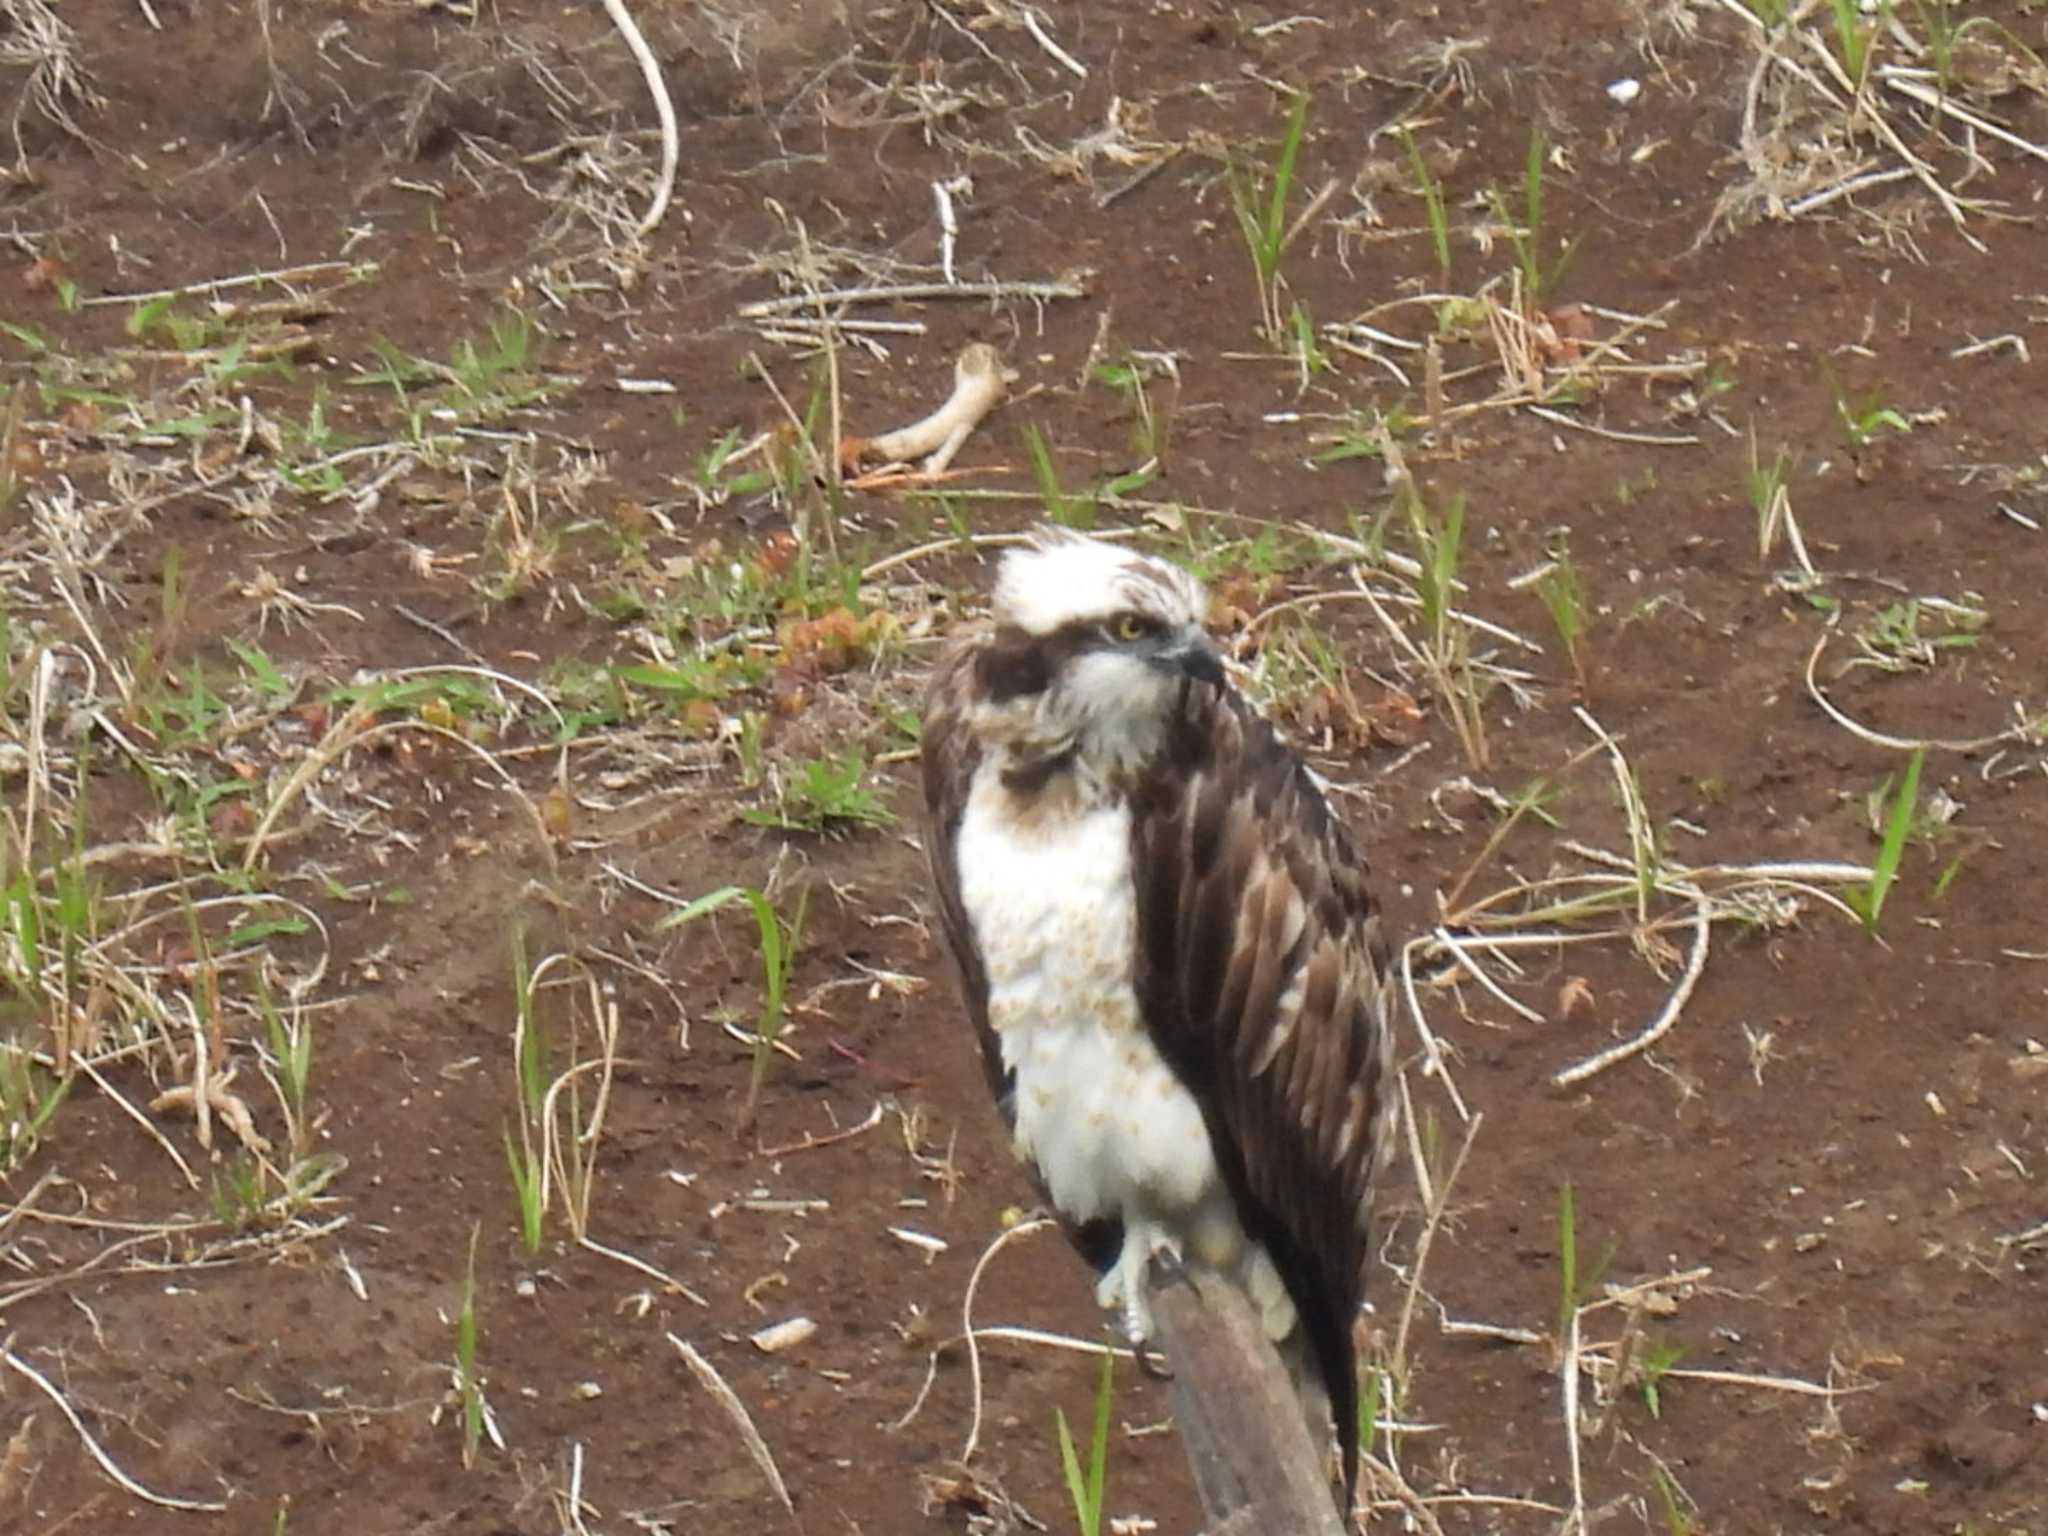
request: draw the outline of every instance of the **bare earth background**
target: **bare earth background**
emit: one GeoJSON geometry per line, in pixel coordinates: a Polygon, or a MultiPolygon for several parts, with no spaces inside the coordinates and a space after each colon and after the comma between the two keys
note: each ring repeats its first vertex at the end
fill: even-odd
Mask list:
{"type": "MultiPolygon", "coordinates": [[[[1006,1241],[973,1288],[973,1324],[1060,1336],[982,1340],[978,1382],[957,1339],[975,1266],[1031,1196],[999,1133],[932,931],[913,818],[917,688],[936,643],[987,591],[989,538],[1051,515],[1132,535],[1204,572],[1244,679],[1306,745],[1371,853],[1415,986],[1400,1022],[1412,1114],[1365,1331],[1380,1385],[1374,1530],[2012,1533],[2048,1531],[2048,896],[2045,650],[2048,36],[2034,0],[1860,10],[1708,0],[1493,3],[631,0],[679,118],[673,203],[643,238],[663,148],[643,75],[601,6],[0,0],[0,873],[1,1527],[25,1530],[688,1532],[1074,1529],[1053,1420],[1091,1421],[1101,1329],[1080,1264],[1043,1229],[1006,1241]],[[990,343],[1018,377],[946,475],[839,486],[833,438],[897,428],[938,404],[966,343],[990,343]],[[661,928],[681,904],[731,884],[763,890],[788,958],[786,1028],[765,1050],[762,932],[746,900],[661,928]],[[1849,912],[1898,807],[1906,843],[1872,934],[1849,912]],[[1646,1026],[1677,997],[1675,1023],[1644,1052],[1562,1088],[1552,1076],[1646,1026]],[[823,299],[886,284],[953,285],[942,297],[823,299]]],[[[1191,1532],[1198,1521],[1161,1389],[1125,1365],[1115,1378],[1107,1509],[1121,1531],[1191,1532]]]]}

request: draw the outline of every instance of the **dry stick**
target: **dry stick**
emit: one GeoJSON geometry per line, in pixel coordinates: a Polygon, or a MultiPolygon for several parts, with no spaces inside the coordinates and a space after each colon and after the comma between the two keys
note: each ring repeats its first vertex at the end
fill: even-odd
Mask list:
{"type": "Polygon", "coordinates": [[[1858,172],[1837,183],[1800,197],[1785,205],[1786,212],[1795,217],[1815,210],[1872,187],[1913,178],[1913,172],[1907,166],[1888,169],[1858,172]]]}
{"type": "Polygon", "coordinates": [[[50,1398],[73,1428],[91,1456],[108,1475],[128,1493],[148,1503],[166,1508],[191,1512],[221,1512],[227,1508],[226,1502],[196,1501],[156,1493],[129,1477],[112,1459],[87,1430],[79,1415],[60,1391],[49,1379],[9,1350],[0,1350],[0,1361],[28,1379],[50,1398]]]}
{"type": "Polygon", "coordinates": [[[576,1238],[578,1245],[594,1253],[624,1265],[656,1280],[699,1307],[707,1310],[710,1304],[699,1293],[648,1262],[622,1250],[613,1248],[586,1235],[576,1238]]]}
{"type": "MultiPolygon", "coordinates": [[[[662,135],[662,164],[655,196],[636,228],[636,238],[644,238],[659,224],[670,204],[679,156],[679,135],[674,108],[657,60],[622,0],[603,0],[605,8],[640,67],[647,87],[654,101],[662,135]]],[[[685,223],[691,222],[686,210],[685,223]]]]}
{"type": "Polygon", "coordinates": [[[1525,413],[1558,425],[1610,440],[1652,446],[1698,446],[1702,440],[1695,434],[1663,435],[1608,428],[1576,419],[1544,406],[1531,403],[1523,406],[1525,413]]]}
{"type": "Polygon", "coordinates": [[[1425,1497],[1416,1494],[1399,1469],[1388,1462],[1366,1454],[1360,1464],[1387,1486],[1393,1497],[1385,1499],[1368,1499],[1369,1508],[1399,1508],[1409,1517],[1411,1529],[1419,1528],[1425,1536],[1444,1536],[1441,1525],[1430,1506],[1441,1503],[1508,1504],[1542,1509],[1546,1513],[1562,1514],[1561,1509],[1498,1496],[1460,1494],[1425,1497]]]}
{"type": "Polygon", "coordinates": [[[1454,963],[1504,1006],[1527,1021],[1540,1026],[1549,1022],[1544,1014],[1507,994],[1465,950],[1464,943],[1446,928],[1439,925],[1431,934],[1440,948],[1449,955],[1454,963]]]}
{"type": "Polygon", "coordinates": [[[200,1180],[172,1143],[159,1131],[153,1121],[110,1084],[97,1069],[92,1061],[81,1058],[77,1064],[112,1102],[133,1119],[158,1143],[177,1166],[192,1189],[201,1188],[200,1180]]]}
{"type": "Polygon", "coordinates": [[[217,279],[197,281],[176,287],[143,292],[110,294],[81,299],[81,307],[140,303],[271,282],[280,282],[324,271],[363,271],[370,275],[379,270],[375,262],[322,261],[297,266],[253,272],[217,279]]]}
{"type": "MultiPolygon", "coordinates": [[[[169,1223],[161,1230],[145,1231],[110,1244],[79,1265],[32,1280],[0,1284],[0,1312],[18,1302],[52,1291],[71,1286],[90,1275],[102,1273],[108,1260],[146,1243],[166,1241],[171,1234],[200,1229],[212,1223],[169,1223]]],[[[116,1275],[140,1273],[160,1273],[180,1266],[148,1265],[132,1260],[130,1267],[109,1272],[116,1275]]],[[[190,1268],[205,1267],[194,1263],[190,1268]]]]}
{"type": "Polygon", "coordinates": [[[1400,968],[1403,987],[1411,1018],[1423,1043],[1426,1061],[1423,1076],[1436,1076],[1444,1085],[1461,1121],[1469,1122],[1473,1117],[1449,1072],[1439,1041],[1428,1025],[1415,989],[1412,957],[1418,946],[1431,942],[1426,939],[1412,939],[1402,947],[1400,968]]]}
{"type": "Polygon", "coordinates": [[[1569,1468],[1572,1500],[1571,1508],[1563,1527],[1566,1536],[1584,1536],[1587,1531],[1580,1438],[1579,1403],[1580,1314],[1575,1308],[1570,1317],[1561,1368],[1563,1408],[1567,1431],[1569,1468]]]}
{"type": "MultiPolygon", "coordinates": [[[[1949,190],[1927,162],[1909,149],[1881,111],[1865,97],[1849,79],[1834,56],[1817,36],[1802,31],[1800,35],[1834,77],[1840,87],[1850,93],[1852,109],[1860,104],[1873,129],[1939,202],[1964,240],[1982,254],[1988,248],[1966,228],[1965,202],[1949,190]]],[[[1988,205],[1972,198],[1967,206],[1980,211],[1988,205]]]]}
{"type": "Polygon", "coordinates": [[[1829,1398],[1839,1395],[1877,1390],[1875,1384],[1864,1386],[1833,1386],[1795,1378],[1700,1368],[1670,1367],[1663,1374],[1668,1377],[1829,1398]]]}
{"type": "Polygon", "coordinates": [[[871,1109],[870,1114],[858,1123],[822,1136],[807,1131],[799,1141],[759,1149],[759,1156],[776,1158],[802,1152],[820,1149],[849,1140],[881,1124],[883,1113],[882,1101],[877,1100],[871,1109]]]}
{"type": "Polygon", "coordinates": [[[1312,1437],[1286,1370],[1240,1288],[1211,1274],[1192,1272],[1160,1284],[1148,1265],[1147,1284],[1158,1337],[1173,1365],[1171,1392],[1174,1415],[1204,1509],[1209,1536],[1342,1536],[1347,1527],[1332,1499],[1322,1454],[1312,1437]]]}
{"type": "Polygon", "coordinates": [[[1696,899],[1694,940],[1684,973],[1659,1012],[1641,1033],[1552,1076],[1553,1085],[1560,1088],[1573,1086],[1620,1062],[1635,1056],[1652,1045],[1671,1029],[1689,998],[1706,962],[1712,921],[1711,905],[1703,895],[1696,899]]]}
{"type": "Polygon", "coordinates": [[[682,1356],[694,1375],[733,1420],[743,1442],[787,1513],[795,1515],[792,1499],[772,1455],[743,1403],[707,1359],[688,1343],[671,1332],[665,1335],[682,1356]]]}
{"type": "Polygon", "coordinates": [[[741,318],[754,319],[804,309],[821,303],[830,304],[894,301],[898,300],[1027,298],[1037,300],[1086,298],[1087,288],[1075,280],[1039,280],[1014,282],[996,281],[956,284],[937,282],[906,283],[788,295],[750,303],[738,310],[741,318]]]}
{"type": "Polygon", "coordinates": [[[1428,1170],[1421,1143],[1409,1085],[1407,1071],[1403,1068],[1397,1072],[1396,1080],[1401,1102],[1402,1121],[1414,1176],[1425,1211],[1433,1207],[1435,1200],[1432,1178],[1428,1170]]]}
{"type": "Polygon", "coordinates": [[[20,835],[19,858],[24,867],[33,868],[35,863],[36,825],[39,799],[54,800],[54,791],[50,779],[45,723],[49,706],[49,690],[56,667],[55,652],[41,647],[31,655],[34,679],[31,690],[28,755],[27,791],[20,835]]]}
{"type": "MultiPolygon", "coordinates": [[[[1587,708],[1574,706],[1573,714],[1607,752],[1628,827],[1633,862],[1631,867],[1639,872],[1654,867],[1657,861],[1654,837],[1650,831],[1648,816],[1632,771],[1617,741],[1587,708]]],[[[1637,895],[1637,921],[1646,923],[1648,891],[1639,881],[1637,895]]]]}
{"type": "Polygon", "coordinates": [[[2036,158],[2048,161],[2048,149],[2000,127],[1995,123],[1962,107],[1924,84],[1922,80],[1895,66],[1883,66],[1876,73],[1886,88],[1964,123],[1973,129],[2036,158]]]}
{"type": "MultiPolygon", "coordinates": [[[[923,321],[854,318],[833,316],[823,318],[783,313],[773,321],[779,327],[803,331],[827,328],[844,332],[891,335],[926,336],[930,329],[923,321]]],[[[664,381],[638,381],[640,388],[648,392],[674,393],[674,386],[664,381]],[[648,385],[657,383],[665,386],[658,390],[649,389],[648,385]]],[[[627,380],[616,381],[620,387],[627,388],[627,380]]]]}
{"type": "Polygon", "coordinates": [[[1088,77],[1088,70],[1055,42],[1046,31],[1035,9],[1027,4],[1020,9],[1025,27],[1044,50],[1060,64],[1084,82],[1088,77]]]}

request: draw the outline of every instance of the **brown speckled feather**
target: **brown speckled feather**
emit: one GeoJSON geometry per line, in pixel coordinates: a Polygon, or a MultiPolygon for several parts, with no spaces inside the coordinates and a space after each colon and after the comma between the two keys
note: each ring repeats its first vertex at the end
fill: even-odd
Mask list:
{"type": "Polygon", "coordinates": [[[1136,991],[1146,1024],[1162,1055],[1202,1105],[1218,1161],[1249,1232],[1266,1246],[1300,1313],[1311,1353],[1331,1400],[1349,1486],[1355,1479],[1357,1382],[1351,1326],[1364,1297],[1372,1188],[1388,1086],[1384,1079],[1386,953],[1362,858],[1300,760],[1233,691],[1191,684],[1168,749],[1135,786],[1132,798],[1139,937],[1136,991]]]}

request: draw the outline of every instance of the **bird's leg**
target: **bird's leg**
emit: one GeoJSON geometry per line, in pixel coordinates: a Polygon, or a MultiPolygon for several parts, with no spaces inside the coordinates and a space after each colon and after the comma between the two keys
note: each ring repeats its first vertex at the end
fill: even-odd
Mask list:
{"type": "Polygon", "coordinates": [[[1121,1327],[1126,1341],[1135,1348],[1141,1348],[1152,1336],[1153,1322],[1146,1298],[1148,1267],[1155,1256],[1164,1256],[1170,1266],[1177,1269],[1181,1261],[1179,1246],[1164,1226],[1137,1218],[1126,1217],[1122,1250],[1117,1260],[1102,1277],[1097,1288],[1098,1305],[1106,1309],[1119,1308],[1121,1327]]]}

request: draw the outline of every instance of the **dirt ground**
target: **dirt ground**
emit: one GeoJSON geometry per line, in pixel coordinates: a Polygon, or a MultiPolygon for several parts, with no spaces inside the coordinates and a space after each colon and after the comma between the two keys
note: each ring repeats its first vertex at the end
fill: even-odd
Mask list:
{"type": "MultiPolygon", "coordinates": [[[[1366,1326],[1381,1410],[1365,1527],[1463,1532],[2048,1532],[2048,696],[2048,392],[2031,350],[2048,343],[2048,29],[2034,0],[1874,9],[1717,0],[1231,5],[1215,0],[631,0],[677,117],[673,200],[641,230],[664,176],[659,116],[621,32],[597,6],[0,0],[0,815],[1,1527],[11,1530],[686,1532],[1076,1529],[1054,1421],[1091,1422],[1102,1327],[1080,1262],[1029,1214],[937,942],[915,829],[917,689],[937,643],[983,601],[994,538],[1050,516],[1136,537],[1208,575],[1241,677],[1307,747],[1371,855],[1411,980],[1399,1015],[1410,1114],[1366,1326]],[[1017,377],[944,474],[838,474],[835,438],[878,435],[936,407],[968,342],[990,343],[1017,377]],[[1560,1087],[1567,1068],[1659,1024],[1647,1048],[1560,1087]]],[[[1126,1366],[1115,1377],[1105,1529],[1191,1533],[1200,1520],[1161,1386],[1126,1366]]]]}

